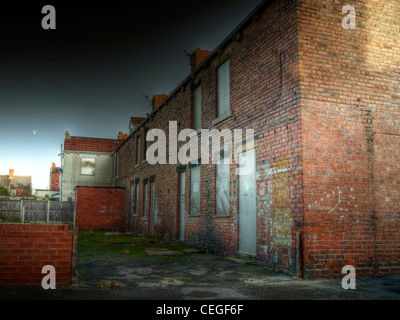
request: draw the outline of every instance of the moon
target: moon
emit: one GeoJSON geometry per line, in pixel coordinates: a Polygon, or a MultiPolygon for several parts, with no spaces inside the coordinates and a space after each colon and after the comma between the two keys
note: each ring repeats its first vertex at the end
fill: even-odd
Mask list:
{"type": "Polygon", "coordinates": [[[35,130],[33,130],[33,135],[36,135],[37,133],[37,131],[35,130]]]}

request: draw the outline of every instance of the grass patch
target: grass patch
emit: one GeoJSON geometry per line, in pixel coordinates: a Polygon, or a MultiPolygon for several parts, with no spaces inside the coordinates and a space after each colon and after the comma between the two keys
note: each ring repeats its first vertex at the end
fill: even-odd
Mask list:
{"type": "Polygon", "coordinates": [[[122,255],[133,258],[142,257],[149,257],[146,252],[146,248],[167,248],[171,250],[183,250],[188,248],[185,246],[165,243],[149,237],[125,234],[121,233],[121,235],[115,236],[105,235],[109,232],[101,231],[79,231],[78,252],[78,257],[83,258],[93,256],[118,256],[122,255]]]}

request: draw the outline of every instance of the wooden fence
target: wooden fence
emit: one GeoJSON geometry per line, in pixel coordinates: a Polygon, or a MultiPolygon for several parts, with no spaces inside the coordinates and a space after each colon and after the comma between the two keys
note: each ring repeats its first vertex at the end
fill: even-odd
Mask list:
{"type": "Polygon", "coordinates": [[[37,223],[58,224],[73,224],[74,216],[74,202],[44,201],[22,200],[17,201],[13,200],[0,200],[0,220],[7,221],[20,221],[24,223],[33,222],[37,223]]]}

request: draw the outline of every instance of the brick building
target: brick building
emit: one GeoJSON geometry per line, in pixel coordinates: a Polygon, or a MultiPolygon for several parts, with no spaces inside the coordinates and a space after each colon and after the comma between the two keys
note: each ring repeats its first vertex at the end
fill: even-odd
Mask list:
{"type": "MultiPolygon", "coordinates": [[[[399,1],[358,1],[356,5],[356,29],[345,29],[342,25],[344,1],[284,0],[265,0],[213,51],[196,50],[191,57],[191,74],[178,85],[174,91],[162,99],[153,98],[153,110],[148,117],[137,122],[130,135],[114,150],[118,165],[114,173],[115,185],[126,188],[126,222],[137,232],[172,240],[178,239],[210,251],[231,254],[251,254],[269,266],[310,277],[328,277],[341,275],[342,266],[354,265],[358,273],[379,275],[400,272],[400,152],[400,56],[399,19],[400,5],[399,1]],[[200,164],[148,164],[145,154],[150,145],[145,139],[147,131],[158,128],[166,131],[167,147],[173,139],[169,135],[170,121],[176,121],[178,132],[188,128],[196,130],[200,140],[199,128],[223,130],[254,129],[255,140],[243,142],[241,156],[255,170],[245,175],[237,175],[238,164],[206,164],[208,159],[200,158],[200,164]]],[[[177,152],[167,148],[167,158],[177,152]]],[[[187,142],[179,141],[178,149],[187,142]]],[[[217,153],[221,159],[229,155],[217,153]]]]}
{"type": "Polygon", "coordinates": [[[10,196],[15,197],[32,197],[32,176],[18,176],[14,175],[14,169],[9,169],[9,175],[0,175],[0,186],[6,188],[10,196]]]}

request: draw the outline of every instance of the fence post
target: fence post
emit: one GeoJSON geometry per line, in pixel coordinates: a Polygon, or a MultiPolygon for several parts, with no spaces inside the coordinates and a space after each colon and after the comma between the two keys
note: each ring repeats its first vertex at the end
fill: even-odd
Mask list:
{"type": "Polygon", "coordinates": [[[23,201],[21,198],[20,212],[20,219],[22,223],[22,219],[23,211],[22,213],[23,209],[23,201]]]}
{"type": "Polygon", "coordinates": [[[22,210],[22,215],[21,222],[23,225],[24,221],[25,211],[25,207],[23,207],[22,210]]]}
{"type": "Polygon", "coordinates": [[[297,277],[299,278],[303,278],[303,260],[302,253],[303,255],[302,241],[302,236],[303,232],[301,231],[297,231],[296,234],[296,269],[297,277]]]}
{"type": "Polygon", "coordinates": [[[46,218],[47,224],[49,224],[49,220],[50,206],[50,201],[48,201],[47,210],[47,220],[46,218]]]}
{"type": "Polygon", "coordinates": [[[73,217],[73,227],[75,230],[76,226],[76,209],[74,206],[73,217]]]}

